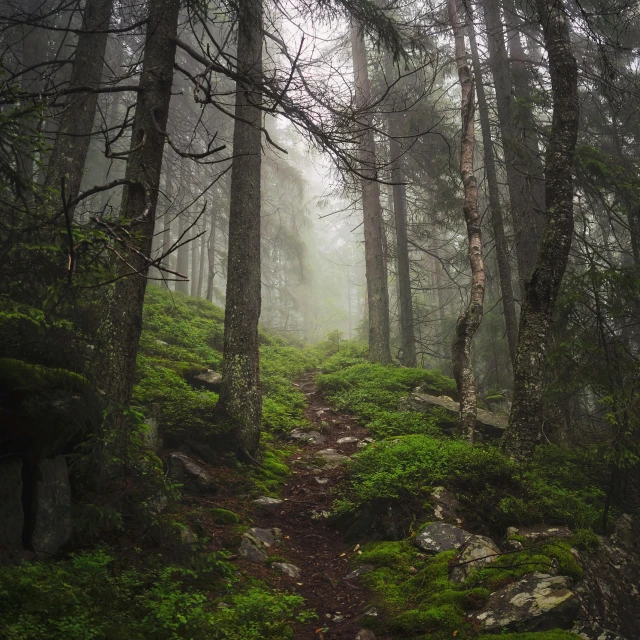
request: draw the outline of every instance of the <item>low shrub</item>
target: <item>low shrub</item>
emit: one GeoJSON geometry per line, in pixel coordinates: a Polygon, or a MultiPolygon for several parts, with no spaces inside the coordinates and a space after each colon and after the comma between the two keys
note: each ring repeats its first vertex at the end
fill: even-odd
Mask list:
{"type": "Polygon", "coordinates": [[[106,550],[98,550],[72,555],[67,561],[24,563],[18,566],[0,568],[0,624],[3,639],[12,640],[67,640],[71,639],[140,640],[146,639],[171,640],[198,638],[204,640],[280,640],[293,638],[292,625],[297,620],[308,619],[310,614],[302,610],[303,600],[300,596],[287,594],[256,586],[225,596],[223,607],[217,607],[223,597],[211,597],[211,590],[216,589],[223,594],[235,570],[222,553],[210,559],[208,574],[200,575],[193,570],[164,565],[161,558],[142,562],[139,556],[128,562],[118,561],[106,550]]]}

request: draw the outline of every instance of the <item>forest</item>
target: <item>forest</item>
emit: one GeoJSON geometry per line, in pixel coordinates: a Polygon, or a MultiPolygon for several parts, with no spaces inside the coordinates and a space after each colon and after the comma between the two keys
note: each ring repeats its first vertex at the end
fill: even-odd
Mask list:
{"type": "Polygon", "coordinates": [[[640,636],[640,101],[640,0],[0,0],[0,640],[470,640],[498,636],[507,640],[638,640],[640,636]]]}

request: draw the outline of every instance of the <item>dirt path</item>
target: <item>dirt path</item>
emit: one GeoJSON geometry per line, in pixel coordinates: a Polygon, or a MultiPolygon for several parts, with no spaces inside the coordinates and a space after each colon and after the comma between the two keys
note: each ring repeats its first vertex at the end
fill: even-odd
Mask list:
{"type": "Polygon", "coordinates": [[[300,568],[300,578],[291,578],[274,569],[239,561],[247,572],[265,578],[275,587],[297,592],[305,598],[308,606],[317,612],[320,620],[297,627],[294,640],[354,640],[361,626],[362,615],[370,603],[369,594],[356,579],[344,579],[350,571],[349,559],[358,551],[343,541],[342,535],[327,524],[321,512],[330,510],[333,500],[332,491],[344,476],[344,466],[317,469],[313,459],[317,452],[329,448],[349,457],[358,450],[357,443],[337,444],[339,439],[353,435],[360,440],[367,436],[366,430],[347,415],[331,409],[316,390],[313,381],[314,373],[307,373],[296,384],[307,397],[306,417],[322,435],[324,439],[321,443],[303,445],[291,461],[292,475],[281,496],[283,500],[276,513],[256,515],[253,525],[265,529],[280,528],[285,539],[271,553],[300,568]],[[317,518],[311,517],[313,511],[317,518]]]}

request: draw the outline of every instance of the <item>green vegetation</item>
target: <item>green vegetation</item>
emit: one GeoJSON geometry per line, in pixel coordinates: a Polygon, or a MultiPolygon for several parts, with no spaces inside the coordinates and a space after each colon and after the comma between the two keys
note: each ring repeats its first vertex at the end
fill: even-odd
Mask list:
{"type": "MultiPolygon", "coordinates": [[[[192,298],[156,287],[148,287],[144,310],[144,323],[138,359],[138,382],[134,390],[134,404],[146,409],[155,403],[161,410],[161,428],[170,441],[181,442],[187,440],[204,441],[222,434],[213,417],[213,411],[218,398],[216,393],[194,387],[191,381],[194,376],[209,369],[219,370],[222,362],[222,351],[224,313],[221,309],[201,299],[192,298]]],[[[261,331],[261,381],[264,395],[263,404],[263,425],[267,432],[287,432],[303,425],[304,397],[290,382],[317,363],[317,358],[314,353],[284,345],[283,341],[261,331]]]]}
{"type": "Polygon", "coordinates": [[[338,407],[353,411],[364,421],[379,440],[356,455],[351,466],[348,484],[335,506],[339,514],[369,519],[370,514],[379,514],[370,520],[379,523],[385,513],[394,521],[404,518],[406,533],[413,517],[420,512],[434,486],[445,485],[456,493],[470,520],[481,522],[486,529],[500,533],[507,525],[543,522],[562,523],[581,528],[595,527],[600,520],[604,506],[604,469],[593,452],[550,445],[540,449],[529,465],[514,464],[493,445],[473,446],[460,440],[443,436],[441,426],[451,426],[451,418],[440,409],[425,413],[395,411],[398,403],[415,385],[424,384],[437,393],[453,393],[454,382],[436,372],[361,363],[339,369],[339,354],[330,360],[333,372],[318,376],[318,383],[328,399],[338,407]]]}
{"type": "Polygon", "coordinates": [[[12,640],[66,640],[70,639],[141,640],[151,638],[171,640],[198,638],[204,640],[283,640],[293,638],[292,625],[295,621],[308,619],[310,613],[302,610],[303,602],[301,597],[270,590],[255,583],[233,593],[229,589],[236,581],[234,568],[223,553],[211,554],[202,561],[199,570],[165,565],[161,557],[143,562],[139,555],[120,562],[105,549],[72,555],[67,561],[26,563],[19,566],[0,568],[0,625],[3,639],[12,640]],[[212,587],[221,593],[219,597],[211,598],[212,587]]]}

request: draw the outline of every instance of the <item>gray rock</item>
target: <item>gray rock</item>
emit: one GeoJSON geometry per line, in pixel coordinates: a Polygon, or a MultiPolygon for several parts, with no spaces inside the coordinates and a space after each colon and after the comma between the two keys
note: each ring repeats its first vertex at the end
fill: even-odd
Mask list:
{"type": "Polygon", "coordinates": [[[71,504],[71,493],[66,459],[62,456],[58,456],[53,459],[42,460],[39,465],[39,478],[36,483],[35,496],[35,523],[31,541],[34,550],[37,556],[44,558],[56,553],[70,538],[72,531],[70,508],[71,504]]]}
{"type": "Polygon", "coordinates": [[[329,448],[317,452],[315,456],[321,458],[324,462],[324,468],[332,469],[349,462],[349,457],[339,453],[336,449],[329,448]]]}
{"type": "Polygon", "coordinates": [[[450,580],[457,583],[463,582],[474,570],[480,568],[484,565],[494,562],[499,556],[500,550],[492,540],[483,536],[474,536],[471,540],[464,544],[460,549],[456,562],[450,573],[450,580]]]}
{"type": "Polygon", "coordinates": [[[22,535],[24,523],[24,516],[22,504],[22,492],[23,486],[21,474],[22,470],[22,461],[18,458],[8,458],[1,461],[0,468],[0,547],[22,549],[22,535]]]}
{"type": "Polygon", "coordinates": [[[571,631],[584,640],[626,640],[625,638],[616,633],[606,629],[594,623],[589,623],[579,622],[571,631]]]}
{"type": "Polygon", "coordinates": [[[319,432],[314,430],[306,431],[299,429],[294,429],[289,435],[288,437],[301,443],[310,444],[323,444],[326,440],[324,436],[319,432]]]}
{"type": "Polygon", "coordinates": [[[325,485],[329,483],[331,479],[323,477],[319,477],[315,476],[315,479],[317,483],[321,485],[325,485]]]}
{"type": "MultiPolygon", "coordinates": [[[[459,403],[446,396],[439,397],[422,393],[412,392],[409,396],[401,400],[398,407],[400,411],[406,411],[429,412],[434,408],[439,407],[444,409],[454,417],[458,419],[459,413],[459,403]]],[[[479,409],[477,409],[476,428],[483,436],[491,439],[500,438],[506,429],[508,420],[506,416],[479,409]]]]}
{"type": "Polygon", "coordinates": [[[370,572],[374,570],[375,566],[371,564],[364,564],[359,567],[345,576],[345,579],[352,579],[370,572]]]}
{"type": "Polygon", "coordinates": [[[252,540],[246,537],[243,537],[238,552],[240,556],[248,561],[256,564],[260,564],[264,563],[267,557],[267,553],[263,549],[258,547],[252,540]]]}
{"type": "Polygon", "coordinates": [[[278,537],[278,531],[281,535],[280,529],[266,529],[254,527],[249,529],[243,535],[245,537],[250,539],[259,546],[269,548],[274,545],[278,537]]]}
{"type": "Polygon", "coordinates": [[[340,438],[336,441],[338,445],[346,444],[350,444],[357,443],[360,441],[357,437],[351,436],[348,436],[340,438]]]}
{"type": "Polygon", "coordinates": [[[425,527],[414,539],[415,544],[424,551],[435,554],[445,551],[457,549],[470,540],[473,535],[458,527],[445,523],[434,523],[425,527]]]}
{"type": "Polygon", "coordinates": [[[575,593],[569,589],[570,579],[564,576],[552,576],[548,574],[533,573],[493,593],[483,610],[470,616],[480,624],[482,631],[499,633],[503,628],[512,631],[544,631],[558,628],[563,629],[571,628],[578,614],[579,602],[575,593]]]}
{"type": "Polygon", "coordinates": [[[289,563],[279,562],[274,562],[271,566],[279,570],[283,573],[292,578],[299,578],[301,574],[300,569],[294,565],[289,563]]]}
{"type": "Polygon", "coordinates": [[[195,543],[198,539],[195,533],[187,526],[180,527],[179,537],[181,544],[185,546],[190,546],[195,543]]]}
{"type": "Polygon", "coordinates": [[[361,629],[357,634],[355,640],[376,640],[376,636],[373,631],[366,629],[361,629]]]}
{"type": "Polygon", "coordinates": [[[216,487],[214,482],[207,470],[184,453],[178,452],[173,452],[168,455],[167,460],[168,474],[170,478],[178,482],[182,483],[184,487],[199,492],[210,492],[215,491],[216,487]]]}
{"type": "Polygon", "coordinates": [[[636,614],[640,609],[640,553],[637,546],[640,539],[640,528],[632,521],[622,517],[615,524],[615,532],[612,536],[600,539],[600,544],[598,548],[590,552],[583,550],[573,552],[584,571],[583,579],[580,584],[579,593],[581,604],[581,619],[587,621],[595,621],[606,629],[630,639],[640,638],[640,616],[636,614]],[[631,530],[626,531],[628,525],[631,530]]]}
{"type": "Polygon", "coordinates": [[[222,383],[222,375],[212,370],[209,369],[192,377],[194,385],[205,388],[211,391],[219,391],[222,383]]]}
{"type": "Polygon", "coordinates": [[[144,423],[146,425],[147,429],[144,436],[145,445],[151,450],[157,453],[162,449],[162,437],[159,428],[159,422],[157,417],[151,415],[145,418],[144,423]]]}
{"type": "Polygon", "coordinates": [[[459,525],[463,523],[459,515],[459,503],[456,497],[449,491],[443,487],[439,486],[434,488],[432,492],[432,502],[434,510],[434,515],[438,520],[451,521],[459,525]]]}
{"type": "Polygon", "coordinates": [[[537,525],[535,526],[515,528],[517,527],[509,527],[507,530],[507,535],[517,535],[523,537],[532,542],[537,542],[548,539],[555,538],[569,538],[572,534],[568,527],[564,526],[553,526],[537,525]]]}
{"type": "Polygon", "coordinates": [[[331,514],[329,511],[323,510],[313,510],[309,512],[309,514],[312,520],[320,521],[329,518],[331,514]]]}
{"type": "Polygon", "coordinates": [[[275,514],[279,511],[283,501],[278,499],[265,496],[262,496],[252,501],[252,502],[261,512],[268,514],[275,514]]]}

